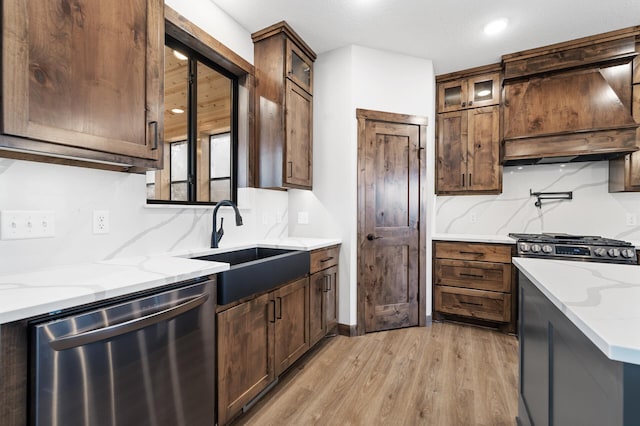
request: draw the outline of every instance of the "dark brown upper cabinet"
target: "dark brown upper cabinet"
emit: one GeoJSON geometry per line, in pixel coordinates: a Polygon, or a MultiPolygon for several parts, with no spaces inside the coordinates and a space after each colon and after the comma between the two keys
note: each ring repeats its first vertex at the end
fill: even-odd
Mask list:
{"type": "MultiPolygon", "coordinates": [[[[640,151],[635,152],[609,161],[609,192],[640,192],[640,151]]],[[[640,57],[634,58],[634,70],[632,94],[633,98],[633,116],[637,124],[640,123],[640,57]]],[[[636,131],[636,142],[640,147],[640,126],[636,131]]],[[[640,36],[636,36],[636,50],[640,52],[640,36]]]]}
{"type": "Polygon", "coordinates": [[[503,126],[504,150],[504,164],[510,164],[605,159],[636,151],[638,121],[633,116],[632,80],[634,73],[634,59],[637,55],[636,38],[639,27],[604,34],[503,56],[504,71],[503,126]]]}
{"type": "Polygon", "coordinates": [[[500,112],[499,108],[500,96],[500,63],[436,77],[438,98],[438,108],[436,134],[436,193],[441,195],[450,194],[479,194],[500,193],[502,189],[502,169],[500,163],[500,112]]]}
{"type": "MultiPolygon", "coordinates": [[[[499,104],[500,96],[500,74],[496,72],[485,73],[464,78],[456,78],[450,81],[444,81],[438,85],[438,113],[455,111],[466,109],[499,104]]],[[[451,77],[452,73],[447,75],[451,77]]]]}
{"type": "Polygon", "coordinates": [[[254,61],[256,80],[256,102],[255,106],[257,121],[256,125],[257,141],[257,186],[264,188],[289,188],[312,189],[312,167],[313,65],[316,55],[286,22],[281,22],[251,35],[254,45],[254,61]]]}
{"type": "Polygon", "coordinates": [[[69,157],[81,161],[85,160],[118,163],[122,170],[155,168],[162,162],[161,137],[163,130],[163,82],[164,6],[161,0],[113,0],[107,8],[100,2],[81,0],[71,3],[42,0],[5,0],[2,5],[2,132],[0,148],[4,155],[17,157],[8,150],[20,150],[27,159],[41,160],[55,156],[69,157]]]}

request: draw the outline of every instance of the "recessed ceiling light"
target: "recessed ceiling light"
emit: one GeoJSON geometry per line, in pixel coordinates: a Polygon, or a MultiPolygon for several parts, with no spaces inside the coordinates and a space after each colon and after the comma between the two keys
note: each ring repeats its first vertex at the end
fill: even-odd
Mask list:
{"type": "Polygon", "coordinates": [[[184,110],[179,108],[174,108],[170,110],[172,113],[176,114],[180,114],[184,113],[184,110]]]}
{"type": "Polygon", "coordinates": [[[508,21],[504,18],[500,18],[490,22],[484,27],[484,32],[489,35],[491,35],[499,33],[503,31],[507,26],[508,21]]]}
{"type": "Polygon", "coordinates": [[[182,60],[187,60],[188,58],[188,57],[180,52],[173,50],[173,54],[177,59],[182,60]]]}

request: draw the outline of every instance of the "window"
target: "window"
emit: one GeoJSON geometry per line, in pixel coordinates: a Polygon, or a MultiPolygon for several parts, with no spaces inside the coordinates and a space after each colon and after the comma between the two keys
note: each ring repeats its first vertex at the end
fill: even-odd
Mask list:
{"type": "Polygon", "coordinates": [[[238,84],[237,77],[221,69],[206,58],[167,36],[165,44],[165,104],[164,127],[164,169],[147,173],[147,198],[149,203],[204,204],[213,204],[224,199],[236,199],[237,188],[234,164],[237,151],[237,99],[238,84]]]}

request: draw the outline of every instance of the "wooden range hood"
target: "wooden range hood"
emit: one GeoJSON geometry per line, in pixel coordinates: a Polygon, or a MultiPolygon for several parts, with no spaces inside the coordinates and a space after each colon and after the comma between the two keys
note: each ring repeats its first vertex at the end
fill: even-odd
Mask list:
{"type": "Polygon", "coordinates": [[[640,31],[640,27],[633,27],[618,31],[503,56],[504,73],[503,142],[503,165],[602,160],[618,157],[637,150],[640,132],[638,114],[634,117],[634,102],[636,111],[640,108],[640,86],[634,91],[633,83],[640,83],[640,68],[637,57],[640,43],[636,41],[640,31]]]}

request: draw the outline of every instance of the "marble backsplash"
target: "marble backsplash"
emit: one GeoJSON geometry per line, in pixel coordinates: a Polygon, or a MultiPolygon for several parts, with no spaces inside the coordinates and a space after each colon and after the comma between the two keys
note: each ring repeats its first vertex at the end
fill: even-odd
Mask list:
{"type": "Polygon", "coordinates": [[[640,243],[640,193],[608,193],[608,161],[511,167],[505,167],[503,177],[503,193],[499,195],[437,196],[435,207],[435,233],[504,235],[510,232],[537,233],[544,232],[561,232],[573,234],[598,235],[640,243]],[[530,189],[534,192],[556,192],[573,191],[573,200],[543,200],[541,208],[534,206],[536,198],[529,195],[530,189]],[[627,225],[628,214],[635,215],[636,225],[627,225]]]}
{"type": "MultiPolygon", "coordinates": [[[[146,205],[146,179],[144,175],[113,172],[0,158],[0,210],[53,210],[55,214],[55,237],[23,240],[0,240],[0,274],[36,269],[49,266],[80,263],[114,258],[161,253],[209,246],[212,226],[212,208],[150,207],[146,205]],[[110,233],[103,235],[92,234],[93,210],[108,210],[110,233]]],[[[259,239],[287,237],[288,233],[288,198],[286,192],[247,188],[238,190],[238,202],[245,225],[235,227],[233,211],[227,207],[220,208],[219,217],[225,217],[225,234],[220,246],[259,239]]]]}

